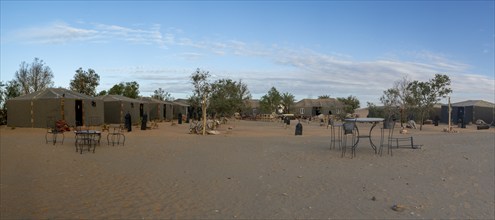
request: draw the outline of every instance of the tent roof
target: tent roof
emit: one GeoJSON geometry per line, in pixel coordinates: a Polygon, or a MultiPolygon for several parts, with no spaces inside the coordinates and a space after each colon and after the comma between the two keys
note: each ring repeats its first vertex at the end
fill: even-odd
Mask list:
{"type": "Polygon", "coordinates": [[[493,103],[488,102],[483,100],[469,100],[460,102],[450,104],[455,107],[470,106],[488,107],[494,108],[495,106],[495,104],[493,103]]]}
{"type": "Polygon", "coordinates": [[[174,101],[170,103],[181,106],[188,107],[189,105],[187,102],[189,101],[185,99],[177,99],[174,101]]]}
{"type": "Polygon", "coordinates": [[[23,100],[42,99],[58,99],[64,97],[67,99],[93,99],[93,97],[89,96],[76,92],[62,88],[49,88],[44,90],[35,92],[25,95],[17,97],[11,100],[23,100]]]}
{"type": "Polygon", "coordinates": [[[167,104],[172,105],[173,103],[168,101],[164,101],[157,99],[149,97],[140,97],[139,100],[140,100],[152,103],[167,104]]]}
{"type": "Polygon", "coordinates": [[[105,102],[117,101],[132,102],[143,102],[143,100],[140,100],[134,99],[120,95],[103,95],[105,96],[100,96],[97,98],[105,102]]]}
{"type": "Polygon", "coordinates": [[[329,98],[327,99],[303,99],[296,103],[295,102],[295,107],[338,107],[343,105],[337,100],[333,98],[329,98]]]}

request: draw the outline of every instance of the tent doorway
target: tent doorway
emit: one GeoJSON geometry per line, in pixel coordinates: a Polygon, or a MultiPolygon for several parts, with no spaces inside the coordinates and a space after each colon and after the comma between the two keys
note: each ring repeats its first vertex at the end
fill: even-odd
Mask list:
{"type": "Polygon", "coordinates": [[[321,114],[321,107],[313,107],[312,112],[312,116],[317,116],[321,114]]]}
{"type": "Polygon", "coordinates": [[[165,120],[167,116],[166,115],[167,111],[165,110],[167,109],[165,103],[163,106],[163,117],[165,120]]]}
{"type": "Polygon", "coordinates": [[[83,124],[83,113],[82,100],[75,100],[75,112],[76,126],[82,126],[83,124]]]}
{"type": "Polygon", "coordinates": [[[464,110],[466,109],[463,107],[458,107],[457,112],[457,122],[460,123],[458,122],[462,123],[464,122],[465,112],[464,110]]]}

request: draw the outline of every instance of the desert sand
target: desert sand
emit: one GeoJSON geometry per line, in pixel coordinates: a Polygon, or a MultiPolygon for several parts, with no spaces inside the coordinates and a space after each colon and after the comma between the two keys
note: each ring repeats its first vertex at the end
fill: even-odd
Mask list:
{"type": "MultiPolygon", "coordinates": [[[[472,125],[465,129],[455,128],[460,133],[446,133],[441,131],[445,126],[424,125],[423,131],[408,129],[417,144],[422,144],[421,149],[402,148],[393,150],[393,155],[376,155],[367,140],[361,140],[357,149],[357,157],[350,159],[350,152],[342,159],[339,149],[330,149],[330,130],[315,123],[303,123],[303,136],[294,136],[295,120],[287,129],[279,122],[230,121],[219,128],[220,134],[203,136],[188,133],[189,124],[172,125],[168,122],[159,123],[158,129],[142,131],[135,127],[126,136],[125,146],[113,146],[106,143],[106,131],[96,152],[75,153],[73,132],[65,133],[65,143],[45,144],[45,129],[0,127],[0,155],[1,159],[0,202],[1,219],[252,219],[495,219],[495,213],[495,128],[477,131],[472,125]],[[399,210],[391,209],[396,204],[399,210]]],[[[373,132],[375,143],[379,142],[380,129],[376,127],[373,132]]],[[[369,125],[362,123],[359,130],[368,132],[369,125]]]]}

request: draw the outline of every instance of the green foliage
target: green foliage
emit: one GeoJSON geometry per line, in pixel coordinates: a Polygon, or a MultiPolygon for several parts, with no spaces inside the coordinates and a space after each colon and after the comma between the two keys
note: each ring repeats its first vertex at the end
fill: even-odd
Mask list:
{"type": "Polygon", "coordinates": [[[153,96],[152,94],[152,98],[157,99],[163,101],[173,101],[174,99],[171,95],[170,93],[166,92],[161,88],[160,88],[156,90],[155,89],[153,96]]]}
{"type": "Polygon", "coordinates": [[[22,94],[28,94],[33,92],[40,91],[53,86],[53,75],[52,70],[47,65],[46,67],[44,62],[38,58],[34,58],[33,62],[30,65],[23,61],[20,65],[18,70],[15,74],[15,79],[20,85],[22,94]]]}
{"type": "Polygon", "coordinates": [[[113,95],[122,95],[131,98],[138,98],[139,96],[139,85],[137,82],[133,81],[134,82],[125,82],[125,84],[122,82],[113,86],[108,92],[108,94],[113,95]]]}
{"type": "Polygon", "coordinates": [[[80,68],[76,70],[76,74],[74,75],[74,79],[70,81],[70,90],[84,94],[90,96],[95,96],[96,94],[96,87],[99,85],[100,77],[93,69],[88,69],[88,71],[85,71],[81,68],[80,68]]]}
{"type": "Polygon", "coordinates": [[[385,111],[384,113],[384,108],[377,107],[377,106],[372,103],[368,102],[367,101],[368,113],[368,117],[372,117],[385,118],[386,116],[385,111]]]}
{"type": "Polygon", "coordinates": [[[98,96],[103,96],[108,94],[109,93],[105,90],[100,91],[97,95],[98,96]]]}
{"type": "Polygon", "coordinates": [[[287,93],[283,93],[281,97],[281,103],[284,107],[284,109],[283,113],[286,114],[290,114],[290,110],[294,104],[295,100],[295,96],[290,93],[286,92],[287,93]]]}
{"type": "Polygon", "coordinates": [[[416,110],[419,114],[421,122],[420,130],[422,129],[422,125],[428,114],[432,109],[435,104],[443,98],[444,98],[453,91],[449,87],[451,83],[450,79],[447,75],[437,74],[436,73],[435,77],[427,82],[414,81],[409,84],[406,88],[410,91],[410,95],[407,99],[407,102],[412,106],[416,106],[416,110]]]}
{"type": "Polygon", "coordinates": [[[3,125],[7,123],[7,114],[6,101],[12,98],[13,98],[17,97],[21,95],[21,88],[19,83],[15,80],[12,80],[5,84],[2,82],[0,82],[0,125],[3,125]]]}
{"type": "Polygon", "coordinates": [[[262,112],[266,112],[271,113],[276,112],[278,105],[281,104],[281,103],[282,98],[279,91],[274,87],[272,87],[268,92],[267,94],[261,97],[260,102],[260,107],[262,111],[262,112]]]}
{"type": "Polygon", "coordinates": [[[341,97],[337,98],[337,100],[344,104],[344,109],[343,109],[345,113],[354,113],[354,110],[360,107],[360,103],[358,99],[354,96],[350,95],[349,97],[345,98],[341,97]]]}
{"type": "Polygon", "coordinates": [[[322,95],[317,97],[319,98],[317,99],[330,99],[331,98],[330,95],[322,95]]]}
{"type": "Polygon", "coordinates": [[[122,82],[120,83],[115,85],[111,88],[109,89],[108,94],[111,95],[123,95],[124,91],[124,83],[122,82]]]}
{"type": "Polygon", "coordinates": [[[228,116],[232,115],[236,112],[241,112],[245,104],[245,100],[248,100],[251,96],[248,89],[246,84],[242,83],[242,81],[237,82],[230,79],[221,79],[216,81],[212,85],[212,91],[210,101],[210,109],[214,112],[222,116],[228,116]]]}

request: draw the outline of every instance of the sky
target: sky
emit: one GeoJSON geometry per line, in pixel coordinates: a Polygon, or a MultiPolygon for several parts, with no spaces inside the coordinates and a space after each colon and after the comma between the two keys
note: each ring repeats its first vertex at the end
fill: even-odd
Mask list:
{"type": "Polygon", "coordinates": [[[68,88],[78,68],[93,69],[101,76],[97,92],[107,90],[117,83],[137,81],[141,96],[149,96],[160,87],[175,98],[188,98],[192,93],[191,75],[198,68],[211,74],[211,81],[227,78],[245,83],[255,100],[264,95],[274,86],[279,92],[293,94],[297,100],[327,95],[333,98],[355,96],[365,108],[368,102],[380,105],[379,99],[385,90],[392,88],[395,82],[403,79],[429,81],[436,74],[447,74],[452,82],[451,101],[480,100],[495,102],[495,32],[494,1],[119,1],[1,1],[0,81],[6,82],[13,79],[22,62],[31,63],[36,56],[54,71],[54,86],[68,88]]]}

